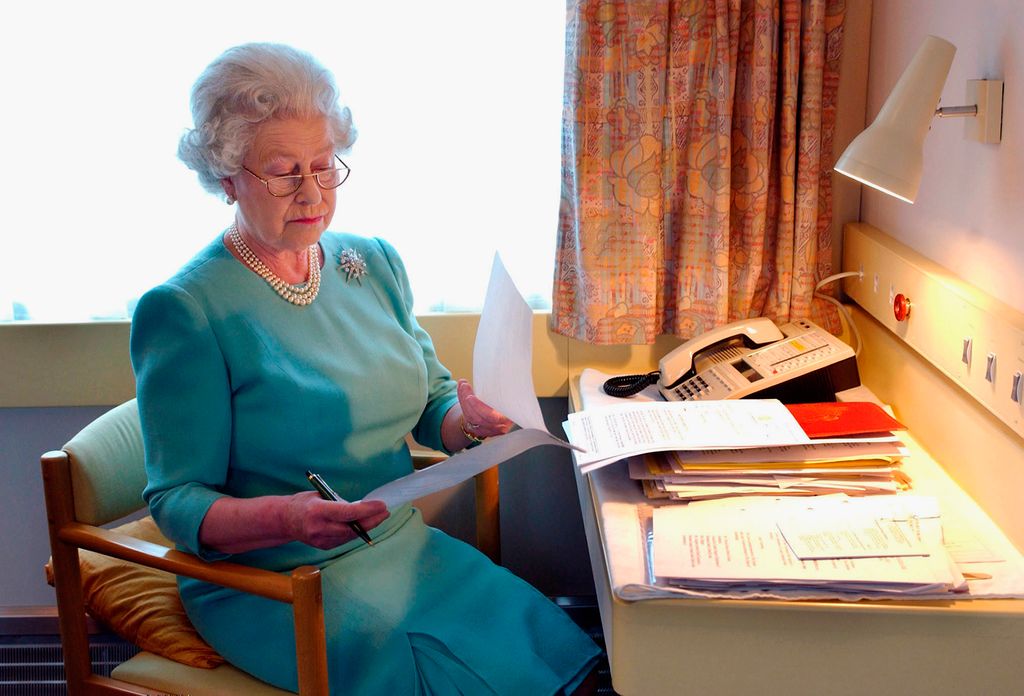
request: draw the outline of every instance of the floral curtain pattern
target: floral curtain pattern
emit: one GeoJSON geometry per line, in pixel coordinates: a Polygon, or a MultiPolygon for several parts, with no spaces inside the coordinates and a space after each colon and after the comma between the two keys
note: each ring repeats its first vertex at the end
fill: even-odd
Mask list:
{"type": "Polygon", "coordinates": [[[807,316],[828,327],[837,326],[829,304],[811,302],[816,280],[830,273],[832,137],[845,0],[570,0],[567,28],[566,90],[563,123],[563,178],[553,297],[552,329],[559,333],[597,344],[652,343],[658,334],[669,333],[687,338],[742,317],[768,316],[780,323],[807,316]]]}

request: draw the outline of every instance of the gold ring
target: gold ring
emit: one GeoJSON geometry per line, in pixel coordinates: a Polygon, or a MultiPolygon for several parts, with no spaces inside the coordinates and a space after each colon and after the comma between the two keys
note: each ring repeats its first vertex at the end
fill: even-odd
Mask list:
{"type": "Polygon", "coordinates": [[[475,443],[481,443],[486,438],[478,436],[470,431],[468,428],[474,428],[478,427],[478,424],[467,424],[464,417],[460,416],[460,428],[464,436],[471,441],[475,443]]]}

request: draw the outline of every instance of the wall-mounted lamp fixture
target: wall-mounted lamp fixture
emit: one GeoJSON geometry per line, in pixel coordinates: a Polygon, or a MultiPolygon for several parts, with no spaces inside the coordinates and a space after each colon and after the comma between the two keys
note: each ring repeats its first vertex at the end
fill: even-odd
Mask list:
{"type": "Polygon", "coordinates": [[[986,143],[999,143],[1001,135],[1003,83],[999,80],[969,80],[966,106],[936,108],[956,49],[953,44],[934,36],[928,36],[895,86],[872,124],[852,141],[840,157],[834,168],[837,172],[912,204],[917,194],[922,172],[924,139],[933,117],[969,117],[966,137],[986,143]]]}

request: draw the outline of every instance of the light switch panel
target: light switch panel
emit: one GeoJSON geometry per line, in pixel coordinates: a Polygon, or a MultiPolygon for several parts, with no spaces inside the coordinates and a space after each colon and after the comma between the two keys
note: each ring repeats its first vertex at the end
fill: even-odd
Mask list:
{"type": "Polygon", "coordinates": [[[876,293],[871,284],[858,282],[856,277],[844,280],[845,294],[882,325],[958,385],[963,390],[1019,435],[1024,436],[1024,313],[991,296],[878,229],[864,223],[849,223],[844,226],[843,270],[863,270],[867,277],[880,279],[881,286],[876,293]],[[914,299],[913,320],[900,322],[895,319],[891,295],[896,290],[914,299]],[[972,365],[974,345],[984,348],[985,365],[972,365]],[[890,298],[884,291],[888,286],[890,298]]]}

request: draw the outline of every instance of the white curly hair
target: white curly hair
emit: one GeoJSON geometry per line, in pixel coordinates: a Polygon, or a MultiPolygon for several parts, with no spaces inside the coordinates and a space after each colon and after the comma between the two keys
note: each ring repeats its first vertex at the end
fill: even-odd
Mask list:
{"type": "Polygon", "coordinates": [[[224,195],[220,181],[241,172],[243,158],[250,147],[260,124],[272,118],[325,116],[328,120],[336,153],[346,152],[355,140],[356,134],[349,109],[341,105],[333,75],[309,54],[286,45],[267,43],[248,43],[228,49],[206,68],[192,88],[191,106],[194,128],[188,129],[179,141],[178,157],[191,169],[197,172],[201,185],[211,193],[224,195]]]}

